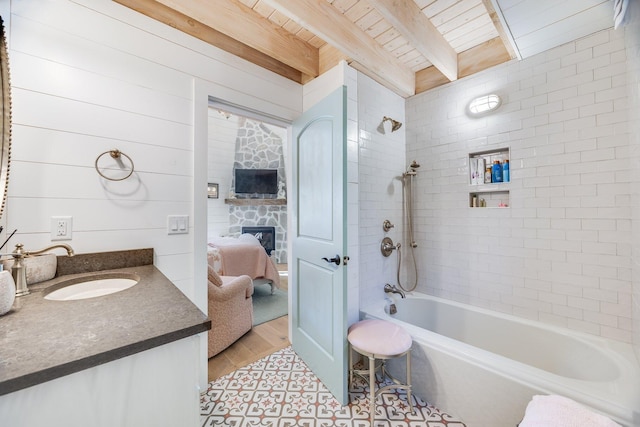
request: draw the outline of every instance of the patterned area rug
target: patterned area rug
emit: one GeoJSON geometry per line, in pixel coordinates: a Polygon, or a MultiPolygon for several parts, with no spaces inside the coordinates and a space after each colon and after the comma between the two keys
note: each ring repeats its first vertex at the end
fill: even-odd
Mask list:
{"type": "MultiPolygon", "coordinates": [[[[291,348],[287,347],[254,363],[233,372],[210,383],[207,391],[201,395],[201,427],[226,426],[240,427],[251,426],[292,427],[328,427],[332,426],[347,427],[369,427],[369,411],[368,386],[363,380],[356,379],[350,393],[350,403],[343,408],[291,348]]],[[[410,413],[405,392],[392,390],[379,396],[377,401],[375,427],[425,426],[430,427],[466,427],[463,423],[414,396],[414,414],[410,413]]]]}

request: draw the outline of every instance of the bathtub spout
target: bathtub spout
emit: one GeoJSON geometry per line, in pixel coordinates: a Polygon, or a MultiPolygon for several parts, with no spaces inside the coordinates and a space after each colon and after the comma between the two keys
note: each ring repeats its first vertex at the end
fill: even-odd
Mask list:
{"type": "Polygon", "coordinates": [[[400,295],[402,297],[400,298],[405,298],[405,296],[404,292],[396,287],[395,285],[391,285],[387,283],[384,287],[384,292],[387,293],[396,293],[400,295]]]}
{"type": "Polygon", "coordinates": [[[396,305],[392,303],[392,304],[389,305],[389,314],[392,315],[396,314],[397,313],[397,309],[396,305]]]}

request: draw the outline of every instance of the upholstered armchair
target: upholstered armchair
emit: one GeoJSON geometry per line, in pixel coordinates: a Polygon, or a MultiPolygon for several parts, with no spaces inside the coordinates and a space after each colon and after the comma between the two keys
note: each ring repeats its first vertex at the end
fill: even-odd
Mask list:
{"type": "Polygon", "coordinates": [[[211,266],[208,266],[208,315],[212,322],[212,327],[208,334],[208,357],[211,358],[232,344],[252,328],[253,320],[253,307],[252,303],[253,287],[252,279],[246,275],[234,277],[230,276],[219,276],[211,266]]]}

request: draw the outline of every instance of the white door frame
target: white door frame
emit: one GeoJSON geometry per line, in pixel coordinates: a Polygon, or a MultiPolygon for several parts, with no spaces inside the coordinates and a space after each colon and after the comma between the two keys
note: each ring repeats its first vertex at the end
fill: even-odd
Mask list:
{"type": "MultiPolygon", "coordinates": [[[[266,117],[270,117],[286,125],[288,141],[292,139],[292,129],[291,122],[302,113],[302,101],[298,110],[289,109],[254,96],[239,92],[217,84],[199,79],[194,79],[193,88],[193,180],[193,227],[194,233],[193,240],[193,262],[194,302],[203,313],[208,313],[207,304],[207,286],[197,286],[198,283],[206,283],[207,212],[208,152],[208,109],[211,98],[222,101],[229,106],[235,106],[245,113],[253,111],[257,112],[270,111],[260,114],[266,117]]],[[[203,333],[199,335],[201,340],[200,375],[200,389],[205,391],[208,383],[207,372],[207,333],[203,333]]],[[[291,143],[288,143],[285,169],[291,171],[291,143]]],[[[292,188],[291,174],[287,174],[286,180],[287,188],[292,188]]],[[[287,233],[291,236],[291,220],[287,223],[287,233]]],[[[287,214],[289,218],[292,203],[287,204],[287,214]]],[[[291,251],[288,249],[288,263],[291,263],[291,251]]],[[[291,333],[291,321],[289,320],[289,337],[291,333]]],[[[289,298],[288,309],[291,310],[291,302],[289,298]]]]}

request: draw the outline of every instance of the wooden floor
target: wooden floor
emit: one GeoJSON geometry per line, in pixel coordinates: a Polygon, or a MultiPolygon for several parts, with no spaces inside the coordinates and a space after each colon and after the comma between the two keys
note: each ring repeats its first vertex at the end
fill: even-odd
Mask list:
{"type": "Polygon", "coordinates": [[[225,350],[209,360],[208,365],[208,381],[210,382],[237,369],[245,366],[289,345],[288,332],[288,316],[284,316],[268,322],[258,325],[225,350]]]}
{"type": "MultiPolygon", "coordinates": [[[[239,368],[243,367],[291,344],[288,338],[288,316],[284,316],[256,326],[232,345],[222,352],[210,359],[208,363],[208,381],[210,382],[239,368]]],[[[284,290],[288,290],[288,284],[286,278],[281,277],[281,284],[280,289],[284,290]]],[[[280,271],[284,266],[278,265],[280,271]]]]}

